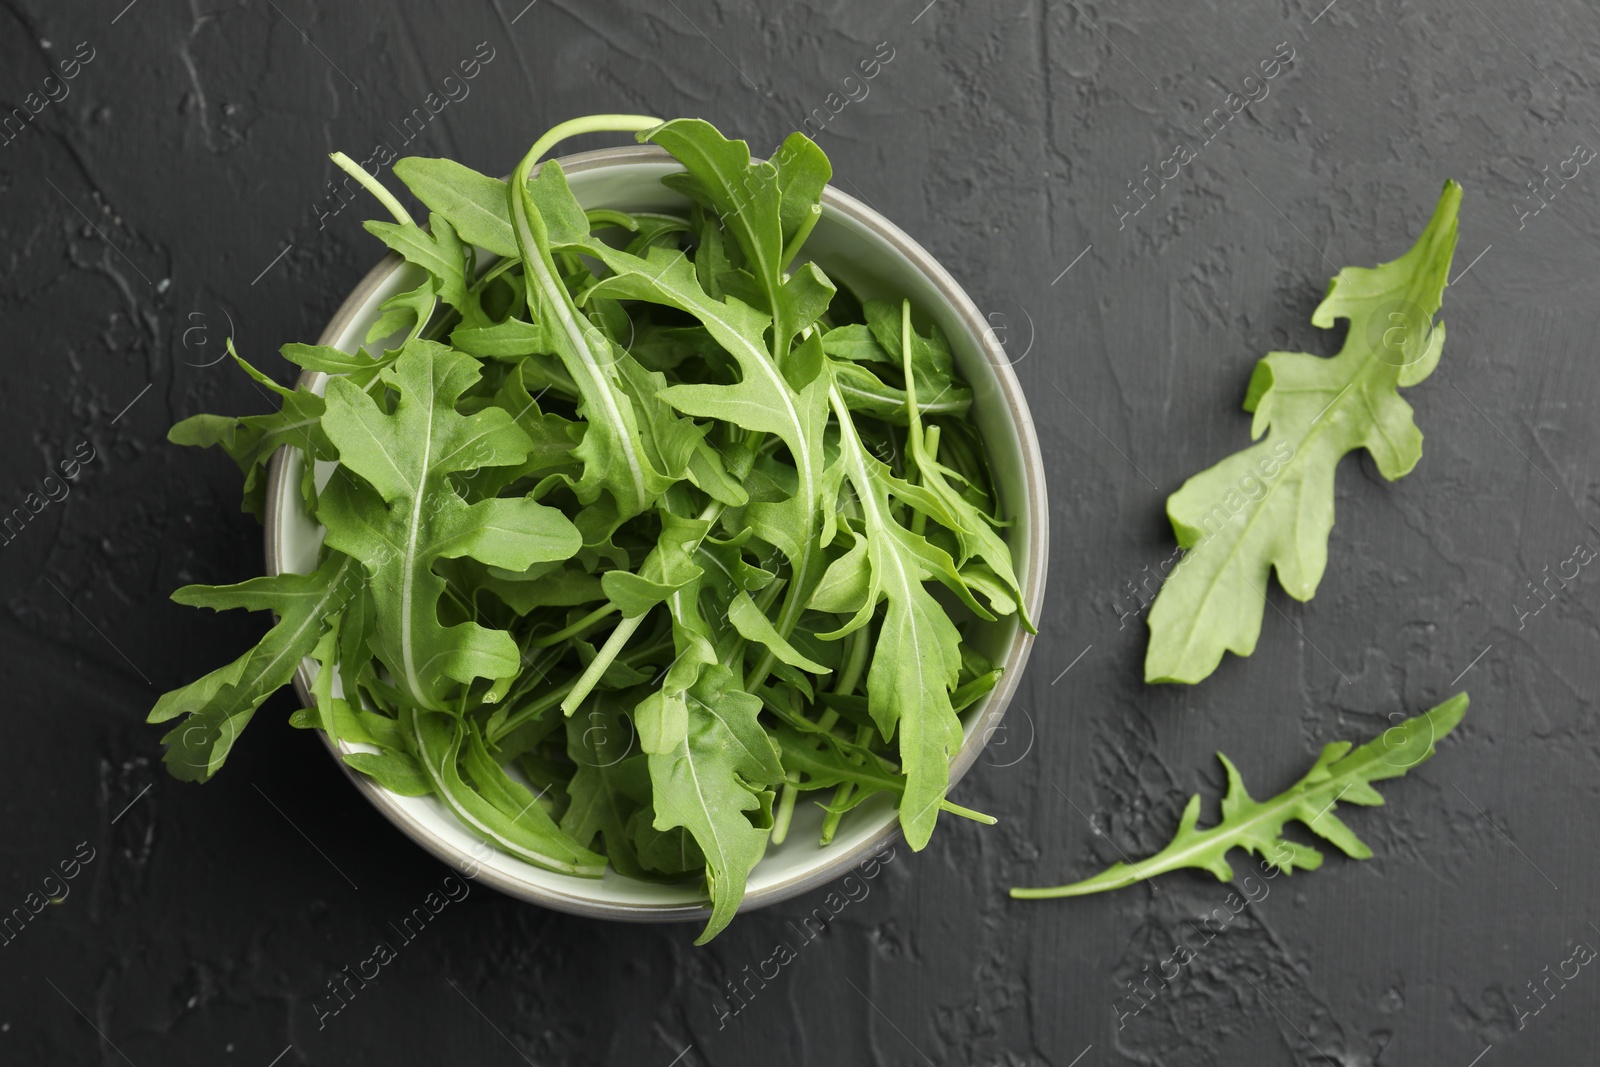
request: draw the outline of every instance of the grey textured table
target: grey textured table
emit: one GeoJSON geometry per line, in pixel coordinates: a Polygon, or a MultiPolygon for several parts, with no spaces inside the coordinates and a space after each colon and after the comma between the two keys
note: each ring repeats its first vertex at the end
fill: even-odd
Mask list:
{"type": "Polygon", "coordinates": [[[1594,372],[1600,187],[1590,168],[1531,190],[1600,144],[1600,15],[1580,2],[1325,0],[1176,5],[1144,0],[751,4],[476,0],[406,4],[296,0],[3,0],[0,10],[0,103],[28,109],[0,144],[0,304],[8,344],[0,371],[0,509],[9,512],[67,462],[77,473],[0,551],[4,612],[1,912],[18,906],[67,860],[70,892],[0,947],[0,1062],[7,1064],[1078,1064],[1593,1064],[1600,974],[1548,981],[1600,942],[1596,574],[1588,568],[1536,616],[1525,585],[1600,538],[1600,376],[1594,372]],[[992,829],[951,820],[922,855],[900,847],[862,898],[732,1013],[727,996],[823,894],[744,916],[706,949],[688,929],[579,921],[476,889],[321,1026],[313,1003],[446,873],[372,811],[275,697],[223,774],[203,788],[169,780],[144,715],[156,694],[234,655],[261,632],[258,617],[202,615],[166,601],[177,584],[258,574],[261,532],[237,507],[238,475],[225,458],[166,445],[165,428],[195,411],[262,411],[263,399],[221,355],[224,337],[285,380],[278,344],[311,338],[380,251],[329,189],[328,151],[445,154],[498,173],[554,121],[600,109],[705,116],[766,152],[815,110],[840,183],[922,240],[987,311],[1029,393],[1050,468],[1053,555],[1043,631],[1006,729],[955,797],[1001,818],[992,829]],[[1333,270],[1393,258],[1411,244],[1447,176],[1467,188],[1443,360],[1432,378],[1406,393],[1427,439],[1419,468],[1389,485],[1364,456],[1341,467],[1329,573],[1309,605],[1273,593],[1258,652],[1191,689],[1142,685],[1143,624],[1118,620],[1130,583],[1172,551],[1163,500],[1185,478],[1248,440],[1240,401],[1253,364],[1271,348],[1333,353],[1340,337],[1307,321],[1333,270]],[[1195,872],[1085,901],[1011,902],[1007,886],[1068,880],[1161,845],[1190,792],[1216,800],[1223,749],[1261,797],[1295,780],[1326,740],[1367,737],[1463,687],[1474,699],[1466,722],[1429,766],[1384,788],[1390,806],[1347,816],[1377,855],[1278,880],[1154,997],[1131,994],[1229,889],[1195,872]],[[1195,133],[1232,92],[1255,97],[1227,121],[1195,133]],[[890,55],[870,82],[844,80],[876,53],[890,55]],[[477,77],[450,90],[443,79],[475,59],[477,77]],[[1138,200],[1130,183],[1177,172],[1138,200]]]}

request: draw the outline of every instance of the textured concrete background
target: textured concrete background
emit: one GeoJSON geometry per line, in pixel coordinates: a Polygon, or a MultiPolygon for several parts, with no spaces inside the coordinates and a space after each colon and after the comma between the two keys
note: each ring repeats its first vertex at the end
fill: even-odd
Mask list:
{"type": "Polygon", "coordinates": [[[1600,189],[1590,167],[1536,201],[1528,186],[1600,142],[1600,15],[1582,2],[1327,0],[801,3],[460,0],[398,4],[288,0],[0,0],[0,104],[65,89],[0,149],[0,504],[8,511],[69,460],[78,477],[0,552],[5,723],[0,753],[0,911],[20,905],[63,860],[86,857],[68,895],[0,949],[0,1062],[7,1064],[1079,1064],[1592,1064],[1600,972],[1530,990],[1600,940],[1596,570],[1527,618],[1527,582],[1600,539],[1600,376],[1593,372],[1600,189]],[[261,395],[220,356],[224,338],[286,380],[278,344],[311,339],[380,250],[358,227],[370,204],[332,212],[330,150],[365,158],[379,142],[501,173],[552,122],[601,109],[704,116],[767,152],[883,43],[894,58],[819,134],[845,190],[870,201],[941,257],[1003,334],[1032,402],[1049,463],[1054,549],[1042,635],[1007,728],[955,798],[1001,817],[992,829],[949,820],[923,855],[900,848],[870,890],[736,1014],[723,1015],[725,982],[744,978],[822,894],[744,917],[708,948],[691,948],[692,929],[583,922],[474,889],[320,1029],[311,1003],[448,873],[371,811],[276,697],[217,782],[197,788],[168,780],[145,712],[158,693],[232,656],[262,631],[259,617],[202,615],[165,599],[183,581],[235,581],[260,572],[260,530],[237,510],[238,475],[224,457],[167,446],[165,428],[189,413],[263,411],[261,395]],[[1240,401],[1253,364],[1268,349],[1337,350],[1307,319],[1336,266],[1389,260],[1409,246],[1448,176],[1467,188],[1443,362],[1408,398],[1428,439],[1416,472],[1390,486],[1364,457],[1343,464],[1329,571],[1312,604],[1274,594],[1258,652],[1193,689],[1141,685],[1143,625],[1118,626],[1129,582],[1171,553],[1162,502],[1185,478],[1248,440],[1240,401]],[[1473,709],[1436,760],[1348,819],[1378,856],[1278,880],[1140,1013],[1128,993],[1229,890],[1196,872],[1082,901],[1011,902],[1006,887],[1072,879],[1162,844],[1189,792],[1218,795],[1220,747],[1261,797],[1298,778],[1324,741],[1366,736],[1465,687],[1473,709]],[[1263,62],[1292,48],[1293,58],[1220,136],[1200,146],[1192,131],[1263,62]],[[407,147],[394,127],[475,53],[482,70],[407,147]],[[1128,187],[1182,143],[1198,153],[1136,216],[1128,187]],[[67,83],[44,80],[74,53],[91,57],[67,83]]]}

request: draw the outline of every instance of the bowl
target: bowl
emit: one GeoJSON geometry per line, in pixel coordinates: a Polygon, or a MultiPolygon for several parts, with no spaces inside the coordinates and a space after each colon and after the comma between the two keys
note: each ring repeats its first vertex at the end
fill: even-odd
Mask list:
{"type": "MultiPolygon", "coordinates": [[[[805,250],[831,278],[864,298],[911,299],[914,308],[938,324],[950,342],[956,366],[974,391],[972,414],[986,445],[1003,511],[1013,524],[1001,531],[1013,553],[1027,611],[1036,620],[1041,610],[1047,555],[1047,513],[1042,458],[1024,395],[988,322],[947,271],[907,235],[865,204],[828,186],[822,198],[823,214],[805,250]]],[[[486,846],[468,832],[436,798],[397,796],[338,760],[357,788],[397,827],[435,857],[512,896],[561,911],[598,918],[646,922],[705,920],[710,903],[697,886],[650,883],[624,877],[609,869],[597,880],[549,872],[486,846]]],[[[771,848],[751,873],[741,911],[774,904],[835,880],[890,844],[900,834],[892,800],[880,793],[849,813],[829,846],[816,843],[823,813],[815,804],[799,804],[785,843],[771,848]]],[[[559,160],[577,200],[587,209],[673,210],[688,202],[661,184],[660,177],[683,169],[668,153],[653,146],[631,146],[570,155],[559,160]]],[[[971,644],[1005,670],[989,696],[963,712],[964,741],[951,763],[951,786],[971,767],[1003,716],[1029,656],[1033,638],[1012,618],[975,629],[971,644]]],[[[267,573],[313,570],[322,530],[301,508],[297,486],[304,454],[285,446],[271,460],[265,527],[267,573]]],[[[391,252],[355,287],[324,330],[318,343],[351,352],[359,348],[383,301],[418,284],[422,272],[391,252]]],[[[296,673],[295,686],[308,705],[316,664],[307,658],[296,673]]],[[[327,376],[307,371],[299,384],[321,392],[327,376]]],[[[336,760],[344,750],[328,741],[336,760]]]]}

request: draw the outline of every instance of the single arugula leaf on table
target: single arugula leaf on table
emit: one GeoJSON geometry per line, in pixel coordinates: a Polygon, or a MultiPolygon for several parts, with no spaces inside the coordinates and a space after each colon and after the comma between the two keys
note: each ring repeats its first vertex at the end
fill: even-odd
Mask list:
{"type": "Polygon", "coordinates": [[[1461,186],[1447,181],[1432,218],[1413,248],[1400,258],[1372,269],[1347,267],[1339,272],[1311,319],[1314,325],[1330,329],[1339,318],[1350,323],[1341,353],[1329,359],[1302,353],[1272,352],[1259,362],[1250,382],[1243,408],[1254,413],[1252,436],[1259,442],[1189,479],[1168,501],[1168,513],[1185,556],[1162,586],[1149,615],[1150,639],[1145,665],[1146,682],[1197,683],[1216,669],[1225,651],[1250,656],[1259,636],[1271,572],[1295,599],[1310,600],[1324,572],[1334,513],[1334,477],[1340,458],[1356,448],[1367,448],[1382,476],[1392,481],[1408,473],[1420,459],[1422,436],[1397,388],[1422,382],[1437,364],[1445,337],[1444,323],[1434,324],[1455,248],[1461,186]]]}
{"type": "Polygon", "coordinates": [[[1221,822],[1213,828],[1197,829],[1202,799],[1196,793],[1185,806],[1174,841],[1152,857],[1132,863],[1121,862],[1084,881],[1057,887],[1011,889],[1014,898],[1035,899],[1086,895],[1121,888],[1172,870],[1192,868],[1208,871],[1225,883],[1234,876],[1225,854],[1240,847],[1287,873],[1320,868],[1323,857],[1316,849],[1284,838],[1283,829],[1293,820],[1356,860],[1371,859],[1372,851],[1333,811],[1338,802],[1377,807],[1385,803],[1370,783],[1402,776],[1435,755],[1435,743],[1459,725],[1469,703],[1465,691],[1422,714],[1399,723],[1375,739],[1353,750],[1350,742],[1328,743],[1309,772],[1295,785],[1267,801],[1255,801],[1249,795],[1234,764],[1218,752],[1227,775],[1229,789],[1221,803],[1221,822]]]}

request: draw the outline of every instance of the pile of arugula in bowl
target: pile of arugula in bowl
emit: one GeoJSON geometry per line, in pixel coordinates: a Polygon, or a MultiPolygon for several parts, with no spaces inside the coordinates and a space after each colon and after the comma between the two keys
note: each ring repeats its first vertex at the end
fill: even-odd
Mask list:
{"type": "Polygon", "coordinates": [[[273,629],[238,660],[160,698],[150,721],[178,721],[164,739],[176,777],[208,780],[259,705],[309,656],[317,662],[312,704],[293,719],[345,744],[345,762],[397,794],[437,796],[473,833],[526,863],[597,878],[606,865],[638,879],[703,878],[714,908],[703,941],[732,919],[754,863],[786,834],[799,792],[826,806],[822,843],[864,798],[890,793],[909,843],[923,847],[941,810],[976,816],[946,801],[950,761],[963,739],[958,713],[992,689],[1000,671],[962,641],[965,628],[1023,610],[982,440],[966,416],[971,397],[937,328],[918,327],[908,303],[860,302],[801,255],[832,171],[822,151],[798,133],[767,163],[702,121],[605,116],[557,126],[503,183],[444,159],[401,159],[394,172],[431,212],[424,227],[359,166],[348,168],[395,216],[366,229],[427,274],[421,286],[389,299],[360,352],[291,343],[282,355],[325,378],[290,390],[238,360],[282,405],[270,415],[190,417],[170,431],[177,444],[221,445],[246,472],[246,509],[262,514],[265,464],[282,445],[306,453],[299,497],[326,537],[316,570],[178,590],[179,603],[276,612],[273,629]],[[556,162],[533,167],[556,140],[600,129],[636,131],[684,165],[665,182],[691,202],[682,214],[583,211],[556,162]]]}

